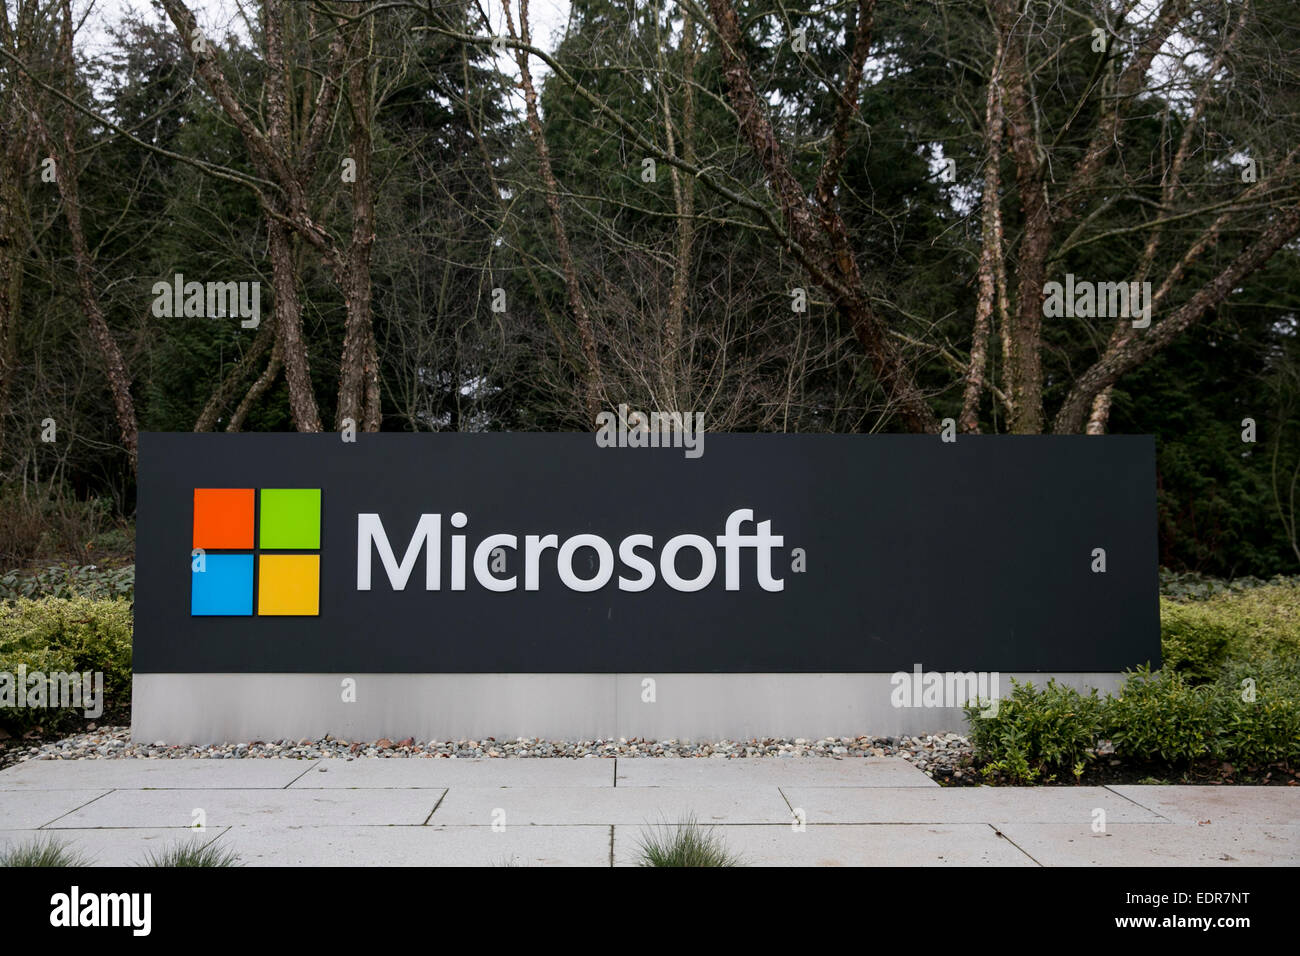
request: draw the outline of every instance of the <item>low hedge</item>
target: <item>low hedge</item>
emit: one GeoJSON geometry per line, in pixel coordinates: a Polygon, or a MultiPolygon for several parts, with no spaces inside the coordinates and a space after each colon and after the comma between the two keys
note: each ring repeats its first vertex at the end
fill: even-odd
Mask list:
{"type": "Polygon", "coordinates": [[[1259,663],[1274,659],[1295,659],[1300,657],[1300,584],[1271,584],[1237,592],[1223,592],[1201,601],[1187,603],[1168,598],[1161,600],[1162,651],[1165,667],[1176,670],[1195,682],[1207,682],[1218,676],[1230,661],[1251,661],[1259,663]]]}
{"type": "Polygon", "coordinates": [[[1117,695],[1084,694],[1051,681],[1043,688],[1013,681],[1012,693],[1001,703],[996,717],[980,717],[978,704],[966,707],[976,757],[986,775],[1020,783],[1052,782],[1080,775],[1102,753],[1141,765],[1157,761],[1179,769],[1201,760],[1223,761],[1237,768],[1256,769],[1275,764],[1300,765],[1300,582],[1289,578],[1242,587],[1207,587],[1198,597],[1161,597],[1163,669],[1155,673],[1144,667],[1128,675],[1117,695]]]}
{"type": "MultiPolygon", "coordinates": [[[[123,714],[131,696],[132,622],[130,605],[122,599],[62,598],[45,597],[33,600],[23,598],[0,603],[0,670],[13,682],[23,669],[27,673],[102,673],[105,714],[123,714]]],[[[19,707],[8,701],[9,706],[0,706],[0,727],[15,737],[38,725],[47,731],[72,725],[83,716],[81,708],[19,707]]]]}
{"type": "Polygon", "coordinates": [[[1023,784],[1050,782],[1081,776],[1098,756],[1106,754],[1137,765],[1159,762],[1180,769],[1200,760],[1227,762],[1237,768],[1256,769],[1275,764],[1300,765],[1300,678],[1283,668],[1270,673],[1255,669],[1250,677],[1226,677],[1211,684],[1194,684],[1174,671],[1152,672],[1144,669],[1129,676],[1118,694],[1099,697],[1095,691],[1086,695],[1050,681],[1044,688],[1014,681],[1011,697],[1002,700],[996,717],[980,717],[975,706],[967,707],[974,747],[985,775],[1023,784]]]}

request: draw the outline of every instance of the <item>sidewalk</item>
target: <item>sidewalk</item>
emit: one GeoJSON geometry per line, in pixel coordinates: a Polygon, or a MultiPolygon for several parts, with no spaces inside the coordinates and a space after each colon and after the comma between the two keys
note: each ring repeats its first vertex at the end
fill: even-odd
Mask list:
{"type": "Polygon", "coordinates": [[[53,835],[104,865],[131,865],[176,843],[196,841],[233,849],[249,865],[624,865],[636,863],[639,839],[647,827],[688,817],[714,826],[727,847],[751,865],[1176,865],[1295,865],[1300,863],[1300,789],[1279,787],[1147,786],[1004,788],[942,788],[902,759],[383,759],[200,759],[31,761],[0,771],[0,845],[53,835]],[[200,815],[207,824],[202,833],[189,830],[200,815]]]}

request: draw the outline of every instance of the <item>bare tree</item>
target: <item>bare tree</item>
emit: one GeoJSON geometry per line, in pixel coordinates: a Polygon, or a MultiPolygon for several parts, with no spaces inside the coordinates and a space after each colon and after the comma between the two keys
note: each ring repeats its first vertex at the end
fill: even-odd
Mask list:
{"type": "MultiPolygon", "coordinates": [[[[95,285],[94,258],[85,238],[78,187],[79,165],[77,142],[77,120],[73,110],[66,103],[62,109],[62,133],[60,141],[55,140],[26,73],[20,70],[15,72],[16,85],[28,119],[46,153],[54,160],[55,176],[68,228],[75,270],[77,299],[102,360],[122,442],[133,471],[137,464],[138,427],[129,374],[120,349],[105,318],[95,285]]],[[[60,0],[61,17],[57,54],[65,101],[72,101],[76,88],[76,69],[73,48],[74,23],[70,0],[60,0]]],[[[4,20],[5,44],[15,57],[20,55],[5,12],[4,20]]]]}
{"type": "MultiPolygon", "coordinates": [[[[584,299],[563,216],[559,195],[559,185],[552,169],[549,149],[538,112],[537,93],[532,79],[528,51],[524,48],[516,48],[516,58],[521,76],[520,82],[524,92],[528,130],[535,147],[556,245],[556,251],[585,362],[584,405],[589,425],[593,427],[603,401],[602,375],[593,321],[584,299]]],[[[528,9],[528,0],[519,0],[519,27],[516,31],[508,0],[502,0],[510,36],[526,46],[531,45],[528,9]]]]}
{"type": "MultiPolygon", "coordinates": [[[[11,396],[17,371],[18,324],[22,311],[23,261],[32,241],[30,217],[21,183],[34,166],[37,140],[18,96],[8,96],[0,106],[0,262],[0,454],[5,450],[7,426],[11,410],[11,396]]],[[[36,5],[26,0],[15,7],[15,23],[10,22],[8,4],[0,4],[0,45],[14,57],[26,57],[36,5]]],[[[3,72],[5,89],[16,90],[23,79],[6,59],[3,72]]]]}
{"type": "Polygon", "coordinates": [[[854,38],[851,57],[839,95],[835,121],[811,199],[792,172],[784,149],[774,131],[744,55],[739,18],[732,0],[707,0],[720,45],[728,93],[742,136],[761,163],[785,224],[784,244],[827,294],[852,327],[889,398],[889,402],[909,429],[921,432],[938,432],[939,424],[887,330],[871,304],[847,227],[837,207],[838,182],[846,154],[849,128],[858,106],[863,69],[870,49],[875,0],[860,0],[845,33],[854,38]]]}
{"type": "MultiPolygon", "coordinates": [[[[163,5],[194,60],[195,68],[225,114],[240,132],[257,172],[276,187],[275,194],[258,193],[267,217],[269,255],[273,276],[278,346],[287,381],[293,422],[299,431],[321,431],[321,420],[311,383],[292,248],[292,235],[302,235],[319,248],[328,246],[324,230],[312,221],[302,178],[303,169],[288,155],[291,138],[285,76],[283,8],[279,0],[267,0],[262,6],[262,24],[268,70],[266,84],[266,129],[260,128],[238,100],[223,71],[217,48],[199,29],[195,17],[181,0],[163,0],[163,5]]],[[[303,151],[303,159],[312,163],[328,127],[328,118],[338,91],[342,56],[335,56],[322,82],[311,126],[303,151]]],[[[341,50],[342,39],[336,41],[335,50],[341,50]]]]}
{"type": "Polygon", "coordinates": [[[293,240],[300,237],[320,254],[343,294],[346,316],[336,418],[340,428],[347,419],[370,431],[378,431],[381,417],[379,374],[371,305],[370,256],[374,240],[372,165],[373,81],[373,32],[366,12],[352,16],[334,10],[336,33],[310,115],[301,131],[293,128],[287,80],[285,0],[264,0],[261,9],[267,68],[265,130],[254,124],[250,111],[238,101],[221,67],[215,47],[201,37],[194,17],[181,0],[163,0],[165,9],[194,55],[196,68],[223,111],[237,127],[260,174],[277,186],[275,193],[259,193],[268,217],[269,250],[276,290],[278,354],[285,371],[295,425],[300,431],[320,431],[321,423],[310,379],[293,256],[293,240]],[[352,170],[352,235],[346,246],[313,217],[308,187],[333,120],[332,113],[346,74],[347,80],[352,170]]]}
{"type": "MultiPolygon", "coordinates": [[[[1043,304],[1050,267],[1081,246],[1132,233],[1147,235],[1134,278],[1146,282],[1168,242],[1171,224],[1203,223],[1199,231],[1187,234],[1151,301],[1164,315],[1148,329],[1135,328],[1127,315],[1116,320],[1105,348],[1092,364],[1074,376],[1050,427],[1058,433],[1102,433],[1109,414],[1112,385],[1140,366],[1227,299],[1233,290],[1300,232],[1300,210],[1293,197],[1295,152],[1258,157],[1268,174],[1225,201],[1222,182],[1189,184],[1184,174],[1208,105],[1235,81],[1231,55],[1251,11],[1243,2],[1230,26],[1203,40],[1196,25],[1207,18],[1194,0],[1163,0],[1156,5],[1093,3],[1098,29],[1081,39],[1065,36],[1066,22],[1074,14],[1060,4],[1029,4],[1022,0],[993,0],[990,11],[998,50],[990,80],[989,101],[1005,103],[1006,148],[1016,171],[1016,204],[1022,229],[1014,248],[1015,294],[1002,337],[1006,346],[1002,370],[1012,432],[1037,433],[1048,425],[1043,402],[1043,304]],[[1048,97],[1058,95],[1046,75],[1062,50],[1077,42],[1093,43],[1097,67],[1063,127],[1049,133],[1041,127],[1048,97]],[[1163,97],[1168,123],[1184,89],[1188,106],[1174,119],[1181,130],[1177,143],[1154,171],[1124,151],[1136,104],[1163,97]],[[1215,248],[1226,231],[1247,222],[1256,223],[1255,238],[1215,274],[1189,288],[1189,266],[1215,248]],[[1108,229],[1106,211],[1140,194],[1139,179],[1155,174],[1162,193],[1146,223],[1108,229]],[[1155,65],[1175,42],[1194,45],[1156,70],[1155,65]],[[1087,141],[1077,152],[1067,141],[1081,136],[1087,141]]],[[[972,368],[979,364],[990,236],[1001,230],[990,230],[991,183],[985,182],[985,254],[981,259],[981,291],[972,351],[972,368]]],[[[986,115],[985,142],[997,141],[1002,120],[991,111],[986,115]]]]}

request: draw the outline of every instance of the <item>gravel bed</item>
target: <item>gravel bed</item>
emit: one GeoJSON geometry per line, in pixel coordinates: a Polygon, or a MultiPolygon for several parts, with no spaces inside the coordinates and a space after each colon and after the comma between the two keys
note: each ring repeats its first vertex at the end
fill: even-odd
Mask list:
{"type": "Polygon", "coordinates": [[[11,761],[66,759],[240,759],[471,758],[476,757],[499,758],[810,758],[901,757],[940,782],[976,783],[970,767],[971,747],[967,738],[953,733],[923,736],[834,738],[817,740],[770,738],[742,741],[652,741],[637,739],[570,741],[521,738],[509,741],[496,739],[418,742],[411,738],[402,740],[352,741],[327,736],[319,740],[285,740],[208,746],[131,743],[128,727],[108,727],[29,747],[10,756],[11,761]]]}

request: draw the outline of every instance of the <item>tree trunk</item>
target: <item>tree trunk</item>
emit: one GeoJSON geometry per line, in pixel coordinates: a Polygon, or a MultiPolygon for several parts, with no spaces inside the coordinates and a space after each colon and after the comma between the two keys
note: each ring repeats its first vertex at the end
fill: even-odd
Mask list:
{"type": "Polygon", "coordinates": [[[1010,316],[1010,327],[1006,340],[1010,348],[1004,372],[1011,407],[1008,430],[1025,435],[1043,431],[1041,346],[1042,292],[1045,280],[1045,265],[1052,238],[1050,211],[1041,174],[1041,160],[1027,87],[1027,71],[1023,42],[1014,32],[1019,4],[1011,0],[1004,0],[999,11],[1000,42],[1005,52],[1004,65],[1007,127],[1010,135],[1010,147],[1015,163],[1018,192],[1024,220],[1023,233],[1018,250],[1016,302],[1010,316]]]}
{"type": "Polygon", "coordinates": [[[352,185],[353,209],[352,238],[341,269],[340,281],[346,308],[346,327],[341,362],[335,428],[342,430],[346,419],[365,431],[378,432],[381,418],[378,379],[378,365],[371,304],[371,252],[375,237],[371,169],[372,139],[372,95],[370,71],[369,28],[367,22],[357,21],[348,26],[353,33],[349,51],[348,84],[352,115],[350,154],[355,163],[355,179],[352,185]]]}
{"type": "MultiPolygon", "coordinates": [[[[687,295],[689,287],[695,231],[694,214],[694,178],[681,173],[676,166],[670,166],[677,223],[677,247],[661,353],[661,380],[665,398],[674,410],[681,407],[685,365],[681,353],[687,295]]],[[[681,110],[682,156],[687,163],[695,164],[694,122],[695,25],[688,11],[683,7],[682,66],[682,106],[681,110]]],[[[664,95],[665,126],[669,151],[674,151],[672,123],[667,91],[664,95]]]]}
{"type": "MultiPolygon", "coordinates": [[[[23,271],[23,260],[27,234],[25,206],[21,192],[16,186],[20,181],[14,163],[8,162],[10,156],[6,155],[6,167],[0,174],[0,460],[2,460],[6,441],[6,429],[13,382],[16,372],[16,352],[18,317],[21,313],[21,295],[23,271]]],[[[5,130],[17,135],[6,123],[5,130]]]]}
{"type": "Polygon", "coordinates": [[[997,279],[1002,257],[1003,232],[1000,211],[1000,170],[1003,121],[1001,102],[1001,68],[1002,48],[999,42],[990,76],[986,100],[986,162],[982,200],[982,242],[978,278],[978,291],[970,357],[964,389],[962,410],[958,422],[959,427],[966,433],[979,433],[978,419],[980,398],[985,382],[989,336],[997,291],[997,279]]]}
{"type": "Polygon", "coordinates": [[[292,245],[288,227],[280,219],[270,218],[268,222],[269,249],[274,287],[276,339],[288,386],[291,416],[296,429],[301,432],[318,432],[322,430],[321,422],[312,384],[302,330],[301,307],[297,287],[297,271],[293,260],[292,245]]]}
{"type": "Polygon", "coordinates": [[[282,367],[278,343],[273,347],[268,365],[244,396],[228,424],[226,431],[231,434],[240,431],[249,412],[271,386],[282,367]]]}
{"type": "Polygon", "coordinates": [[[1113,387],[1107,387],[1097,394],[1093,400],[1091,413],[1086,428],[1086,435],[1104,435],[1107,428],[1113,393],[1113,387]]]}

